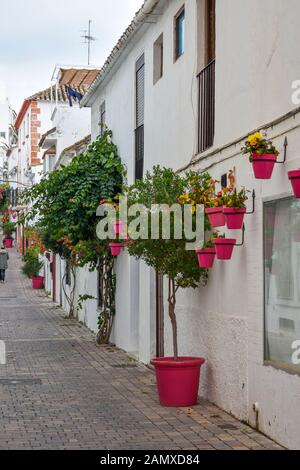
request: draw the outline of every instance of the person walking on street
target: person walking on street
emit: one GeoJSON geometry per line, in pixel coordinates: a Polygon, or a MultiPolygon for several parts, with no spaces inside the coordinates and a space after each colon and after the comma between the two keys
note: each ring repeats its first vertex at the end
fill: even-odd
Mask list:
{"type": "Polygon", "coordinates": [[[5,281],[5,272],[8,267],[8,263],[9,255],[7,251],[3,245],[2,244],[0,251],[0,282],[4,283],[5,281]]]}

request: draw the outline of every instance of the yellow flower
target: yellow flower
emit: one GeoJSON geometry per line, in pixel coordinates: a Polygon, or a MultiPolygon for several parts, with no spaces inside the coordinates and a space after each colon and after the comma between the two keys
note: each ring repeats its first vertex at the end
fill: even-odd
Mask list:
{"type": "Polygon", "coordinates": [[[250,135],[247,140],[247,141],[251,146],[252,147],[256,148],[259,147],[260,144],[263,139],[264,139],[260,132],[255,132],[255,133],[250,135]]]}

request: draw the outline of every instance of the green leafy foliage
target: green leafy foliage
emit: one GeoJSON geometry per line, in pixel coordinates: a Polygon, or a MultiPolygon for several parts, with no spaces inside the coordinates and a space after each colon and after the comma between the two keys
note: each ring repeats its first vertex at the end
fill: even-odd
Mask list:
{"type": "Polygon", "coordinates": [[[45,247],[62,256],[75,262],[81,266],[89,263],[95,268],[99,256],[103,254],[103,250],[107,250],[107,244],[100,242],[96,236],[96,228],[97,220],[96,211],[101,199],[113,197],[121,191],[125,172],[116,147],[112,142],[112,133],[108,129],[103,135],[89,146],[86,152],[74,158],[71,163],[47,175],[36,185],[25,193],[25,201],[31,204],[32,209],[27,217],[27,222],[38,217],[37,228],[45,247]]]}
{"type": "Polygon", "coordinates": [[[43,267],[44,265],[43,261],[39,260],[39,258],[36,250],[33,248],[34,249],[29,249],[25,255],[24,254],[23,259],[24,265],[23,263],[22,269],[23,273],[27,275],[30,279],[34,276],[38,276],[40,271],[43,267]]]}
{"type": "Polygon", "coordinates": [[[5,236],[5,238],[10,238],[12,237],[12,233],[15,231],[16,227],[17,224],[13,222],[8,222],[4,224],[3,225],[3,232],[5,236]]]}
{"type": "MultiPolygon", "coordinates": [[[[207,281],[207,270],[200,269],[194,251],[187,251],[186,246],[187,240],[182,232],[183,238],[179,240],[174,239],[173,235],[174,231],[173,219],[171,216],[170,239],[164,239],[161,232],[158,240],[154,240],[150,238],[134,240],[128,244],[128,248],[129,254],[137,258],[143,259],[147,264],[156,270],[174,280],[176,287],[190,287],[195,288],[200,284],[204,285],[207,281]]],[[[150,222],[152,204],[166,204],[169,206],[179,202],[181,195],[187,192],[191,184],[191,180],[197,174],[191,174],[179,175],[172,169],[155,166],[151,172],[147,172],[143,180],[139,180],[133,185],[127,188],[125,193],[128,198],[128,206],[136,203],[143,204],[148,210],[150,222]]]]}

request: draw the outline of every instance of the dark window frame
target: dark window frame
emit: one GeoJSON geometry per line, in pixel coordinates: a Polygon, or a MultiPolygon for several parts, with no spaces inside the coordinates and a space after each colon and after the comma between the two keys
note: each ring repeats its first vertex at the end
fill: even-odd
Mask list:
{"type": "Polygon", "coordinates": [[[99,120],[100,134],[98,135],[102,136],[104,132],[106,123],[106,102],[105,100],[101,103],[100,107],[99,120]]]}
{"type": "Polygon", "coordinates": [[[183,56],[185,51],[185,22],[186,18],[185,13],[185,5],[183,5],[177,13],[174,18],[174,62],[176,62],[179,58],[183,56]],[[183,35],[182,39],[183,43],[182,49],[181,51],[180,44],[180,23],[181,17],[183,20],[183,35]]]}
{"type": "Polygon", "coordinates": [[[164,35],[165,34],[161,33],[154,43],[153,48],[153,82],[154,86],[163,76],[164,72],[164,35]]]}
{"type": "Polygon", "coordinates": [[[136,62],[135,71],[135,139],[135,180],[142,179],[143,175],[144,165],[144,116],[145,94],[145,54],[143,53],[136,62]]]}

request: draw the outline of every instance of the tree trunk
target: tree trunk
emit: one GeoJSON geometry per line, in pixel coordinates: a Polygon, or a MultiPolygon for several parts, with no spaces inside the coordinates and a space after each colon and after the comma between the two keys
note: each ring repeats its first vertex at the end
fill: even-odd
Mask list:
{"type": "Polygon", "coordinates": [[[176,291],[174,278],[169,278],[168,300],[169,306],[169,316],[171,321],[173,338],[173,345],[174,359],[177,360],[178,358],[178,348],[177,327],[177,323],[175,311],[176,301],[176,291]]]}

